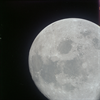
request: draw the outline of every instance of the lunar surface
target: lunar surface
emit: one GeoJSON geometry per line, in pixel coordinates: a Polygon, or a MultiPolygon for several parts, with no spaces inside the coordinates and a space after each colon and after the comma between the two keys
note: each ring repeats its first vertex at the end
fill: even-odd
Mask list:
{"type": "Polygon", "coordinates": [[[45,96],[50,100],[96,100],[97,97],[98,99],[98,93],[100,93],[100,27],[94,23],[86,20],[85,19],[71,18],[67,18],[69,19],[64,19],[54,22],[53,23],[49,25],[40,32],[33,42],[29,52],[29,69],[33,80],[37,87],[41,92],[45,96]]]}

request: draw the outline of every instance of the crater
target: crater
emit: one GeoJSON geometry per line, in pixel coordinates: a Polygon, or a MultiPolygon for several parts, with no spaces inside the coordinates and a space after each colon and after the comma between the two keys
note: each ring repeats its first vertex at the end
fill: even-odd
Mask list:
{"type": "Polygon", "coordinates": [[[71,40],[64,40],[60,42],[57,48],[57,49],[61,54],[65,54],[69,53],[72,47],[72,45],[71,45],[73,41],[71,40]]]}

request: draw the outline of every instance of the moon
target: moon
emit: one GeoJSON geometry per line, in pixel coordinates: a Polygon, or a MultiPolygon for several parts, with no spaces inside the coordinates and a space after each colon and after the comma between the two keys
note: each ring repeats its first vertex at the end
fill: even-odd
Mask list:
{"type": "Polygon", "coordinates": [[[96,100],[97,97],[98,99],[98,94],[100,91],[100,27],[94,23],[90,21],[84,19],[76,18],[66,18],[68,19],[64,19],[56,21],[52,23],[43,29],[37,36],[33,42],[30,48],[29,55],[29,70],[32,78],[35,84],[42,94],[46,97],[51,100],[96,100]]]}

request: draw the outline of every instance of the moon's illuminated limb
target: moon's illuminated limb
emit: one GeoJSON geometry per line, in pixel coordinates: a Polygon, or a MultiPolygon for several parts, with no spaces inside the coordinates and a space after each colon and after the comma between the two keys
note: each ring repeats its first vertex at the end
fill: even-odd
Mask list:
{"type": "Polygon", "coordinates": [[[99,77],[100,79],[100,73],[99,75],[100,68],[99,64],[100,60],[99,53],[100,55],[100,45],[99,41],[100,33],[100,27],[93,23],[89,21],[81,19],[73,18],[68,18],[70,19],[65,19],[58,21],[55,22],[49,25],[44,29],[39,34],[34,41],[31,47],[29,54],[29,65],[31,74],[34,81],[37,86],[42,93],[48,98],[52,100],[80,100],[90,100],[88,99],[94,100],[96,97],[97,92],[100,90],[100,82],[99,77]],[[67,44],[61,44],[64,40],[67,44]]]}

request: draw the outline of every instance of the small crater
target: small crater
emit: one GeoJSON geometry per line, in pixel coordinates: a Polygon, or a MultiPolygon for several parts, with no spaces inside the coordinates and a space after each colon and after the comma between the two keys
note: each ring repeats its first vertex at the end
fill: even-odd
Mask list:
{"type": "Polygon", "coordinates": [[[57,46],[57,50],[62,54],[66,54],[69,53],[72,47],[71,43],[72,45],[72,41],[70,40],[63,40],[65,41],[61,41],[58,47],[57,46]]]}

